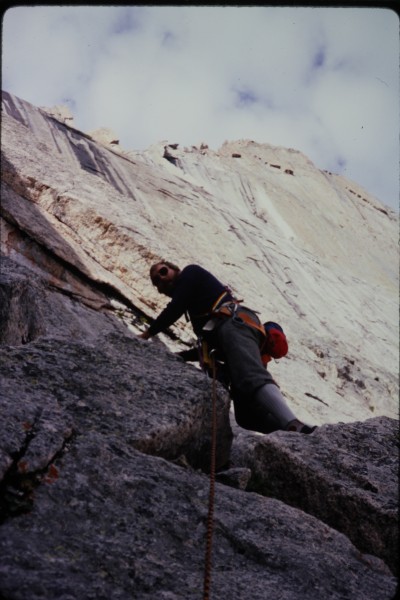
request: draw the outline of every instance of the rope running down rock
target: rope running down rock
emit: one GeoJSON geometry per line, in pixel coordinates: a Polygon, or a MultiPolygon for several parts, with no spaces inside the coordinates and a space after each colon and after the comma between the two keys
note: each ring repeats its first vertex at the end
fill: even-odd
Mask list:
{"type": "Polygon", "coordinates": [[[210,596],[211,571],[212,551],[213,525],[215,486],[216,445],[217,422],[216,413],[216,366],[214,357],[212,357],[210,352],[210,356],[212,367],[212,416],[211,439],[211,455],[210,476],[209,501],[207,522],[206,543],[205,565],[204,580],[204,591],[203,600],[209,600],[210,596]]]}

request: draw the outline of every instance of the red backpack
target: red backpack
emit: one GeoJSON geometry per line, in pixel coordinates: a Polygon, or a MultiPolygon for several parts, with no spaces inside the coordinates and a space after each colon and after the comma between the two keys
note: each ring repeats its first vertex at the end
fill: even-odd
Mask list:
{"type": "Polygon", "coordinates": [[[264,323],[264,327],[266,336],[260,351],[263,364],[265,365],[272,360],[272,358],[278,359],[287,355],[288,351],[288,342],[285,334],[281,326],[274,322],[269,321],[269,322],[264,323]]]}

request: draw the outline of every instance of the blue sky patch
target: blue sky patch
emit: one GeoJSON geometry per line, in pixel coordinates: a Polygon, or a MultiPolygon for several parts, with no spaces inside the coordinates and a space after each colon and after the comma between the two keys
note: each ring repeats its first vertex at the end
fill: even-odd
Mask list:
{"type": "Polygon", "coordinates": [[[255,93],[250,90],[237,90],[235,91],[236,95],[236,105],[238,106],[247,107],[247,106],[255,104],[258,100],[258,99],[255,93]]]}

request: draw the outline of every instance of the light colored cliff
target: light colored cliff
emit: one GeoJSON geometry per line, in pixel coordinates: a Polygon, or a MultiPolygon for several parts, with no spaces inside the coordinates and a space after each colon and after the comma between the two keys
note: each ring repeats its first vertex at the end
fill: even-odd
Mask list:
{"type": "MultiPolygon", "coordinates": [[[[113,289],[124,306],[135,307],[151,318],[165,305],[165,297],[158,296],[148,279],[148,267],[162,256],[182,266],[194,261],[211,270],[264,318],[282,323],[290,343],[289,356],[270,368],[299,417],[315,423],[360,420],[379,415],[397,417],[398,331],[398,216],[353,182],[318,169],[300,152],[245,140],[225,143],[216,153],[205,145],[183,149],[174,141],[163,141],[142,153],[121,149],[112,133],[96,142],[96,131],[89,136],[70,127],[62,116],[55,117],[9,94],[4,94],[2,131],[3,163],[3,252],[38,270],[50,273],[54,284],[84,297],[89,305],[107,307],[113,289]]],[[[173,329],[184,342],[194,339],[190,329],[183,319],[173,329]]],[[[173,349],[180,345],[163,338],[173,349]]]]}

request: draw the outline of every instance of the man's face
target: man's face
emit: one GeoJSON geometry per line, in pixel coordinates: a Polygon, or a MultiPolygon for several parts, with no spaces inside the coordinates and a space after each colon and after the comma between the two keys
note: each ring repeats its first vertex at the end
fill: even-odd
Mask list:
{"type": "Polygon", "coordinates": [[[153,284],[157,289],[159,293],[169,296],[171,297],[174,286],[175,281],[179,273],[173,269],[162,263],[160,263],[154,267],[154,268],[151,272],[151,279],[153,284]]]}

